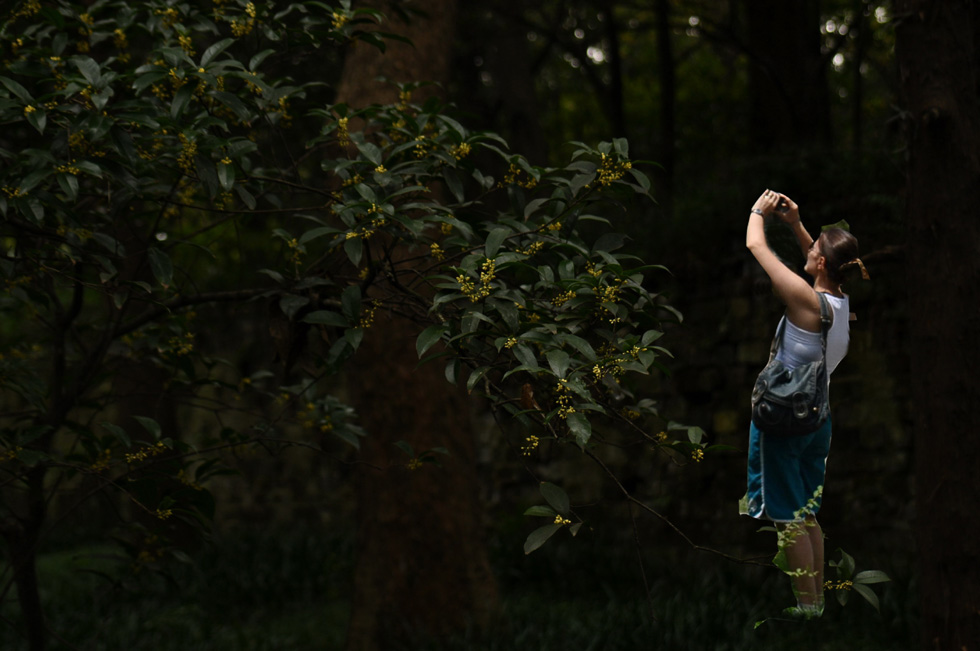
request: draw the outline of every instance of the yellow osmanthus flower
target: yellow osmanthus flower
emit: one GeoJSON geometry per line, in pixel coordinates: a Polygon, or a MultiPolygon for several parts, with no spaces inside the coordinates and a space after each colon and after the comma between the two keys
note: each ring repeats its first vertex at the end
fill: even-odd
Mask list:
{"type": "Polygon", "coordinates": [[[518,339],[514,337],[509,337],[506,341],[504,345],[505,348],[510,349],[517,345],[518,343],[518,339]]]}
{"type": "Polygon", "coordinates": [[[662,431],[658,433],[654,437],[658,443],[662,443],[667,440],[668,436],[666,432],[667,431],[662,431]]]}
{"type": "Polygon", "coordinates": [[[576,409],[572,406],[571,397],[569,393],[570,390],[566,379],[563,378],[558,380],[555,391],[557,395],[556,400],[558,407],[557,413],[560,418],[565,419],[571,414],[576,413],[576,409]]]}
{"type": "Polygon", "coordinates": [[[824,583],[824,588],[827,590],[851,590],[853,585],[853,581],[847,580],[841,580],[836,582],[832,580],[829,580],[824,583]]]}
{"type": "Polygon", "coordinates": [[[440,225],[440,230],[442,233],[447,235],[451,233],[454,227],[452,223],[446,222],[442,222],[440,225]]]}
{"type": "Polygon", "coordinates": [[[529,245],[525,250],[518,249],[517,253],[528,256],[533,256],[543,248],[545,242],[539,241],[535,241],[529,245]]]}
{"type": "Polygon", "coordinates": [[[197,152],[197,143],[181,132],[179,139],[182,145],[182,150],[178,157],[178,164],[185,174],[190,174],[193,170],[195,165],[194,158],[197,152]]]}
{"type": "Polygon", "coordinates": [[[464,142],[451,148],[450,153],[456,160],[461,160],[465,157],[470,153],[472,148],[469,144],[464,142]]]}
{"type": "Polygon", "coordinates": [[[410,470],[416,470],[422,466],[422,461],[417,458],[413,458],[406,463],[406,467],[410,470]]]}
{"type": "Polygon", "coordinates": [[[382,174],[387,172],[387,170],[384,165],[378,165],[375,169],[374,171],[378,173],[382,173],[382,174]]]}
{"type": "Polygon", "coordinates": [[[359,322],[359,327],[366,329],[370,328],[373,324],[375,319],[375,314],[380,304],[376,299],[371,303],[370,307],[365,310],[359,322]]]}
{"type": "Polygon", "coordinates": [[[600,186],[607,186],[621,178],[632,166],[629,161],[619,161],[607,154],[600,154],[600,166],[597,171],[598,175],[597,181],[600,186]]]}
{"type": "Polygon", "coordinates": [[[154,514],[161,520],[165,520],[169,518],[173,515],[173,509],[157,509],[154,514]]]}
{"type": "Polygon", "coordinates": [[[348,146],[350,143],[350,136],[348,126],[349,118],[343,117],[337,120],[337,136],[339,143],[343,146],[348,146]]]}
{"type": "Polygon", "coordinates": [[[529,456],[538,448],[540,441],[539,436],[531,435],[525,438],[525,442],[521,449],[524,456],[529,456]]]}
{"type": "Polygon", "coordinates": [[[332,15],[332,27],[337,30],[341,29],[345,25],[350,21],[350,17],[345,13],[335,11],[332,15]]]}
{"type": "Polygon", "coordinates": [[[562,305],[575,297],[575,292],[571,290],[567,290],[569,291],[563,292],[551,300],[553,306],[558,307],[562,306],[562,305]]]}
{"type": "Polygon", "coordinates": [[[507,172],[505,173],[503,183],[506,185],[515,184],[526,189],[532,189],[537,186],[537,181],[522,168],[515,164],[511,164],[507,172]]]}
{"type": "Polygon", "coordinates": [[[176,24],[179,19],[179,13],[177,9],[173,7],[168,7],[170,8],[157,10],[153,13],[161,17],[161,23],[164,28],[169,28],[176,24]]]}
{"type": "Polygon", "coordinates": [[[126,462],[131,464],[143,461],[148,458],[155,456],[167,451],[167,446],[162,442],[158,442],[152,446],[144,447],[133,453],[126,453],[125,458],[126,462]]]}
{"type": "Polygon", "coordinates": [[[23,110],[23,115],[24,113],[25,117],[33,113],[38,109],[32,105],[27,105],[23,110]]]}
{"type": "Polygon", "coordinates": [[[192,38],[188,35],[182,35],[178,37],[178,41],[181,47],[188,56],[195,56],[196,53],[193,47],[192,38]]]}
{"type": "Polygon", "coordinates": [[[556,221],[549,224],[545,227],[546,230],[551,232],[558,231],[562,228],[562,224],[560,221],[556,221]]]}
{"type": "Polygon", "coordinates": [[[704,453],[702,449],[699,448],[692,451],[691,456],[694,462],[698,462],[702,461],[704,457],[704,453]]]}
{"type": "Polygon", "coordinates": [[[435,260],[440,261],[445,259],[445,252],[441,248],[439,244],[434,242],[435,243],[430,244],[430,253],[435,260]]]}
{"type": "Polygon", "coordinates": [[[571,524],[570,520],[562,517],[561,515],[556,515],[554,522],[555,525],[565,526],[571,524]]]}

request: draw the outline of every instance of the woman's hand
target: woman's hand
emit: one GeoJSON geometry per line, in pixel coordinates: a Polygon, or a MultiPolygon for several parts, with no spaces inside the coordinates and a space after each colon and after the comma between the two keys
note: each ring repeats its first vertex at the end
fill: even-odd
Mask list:
{"type": "Polygon", "coordinates": [[[793,224],[800,221],[799,208],[795,202],[787,196],[779,193],[775,193],[779,199],[776,213],[782,221],[788,224],[793,224]]]}
{"type": "Polygon", "coordinates": [[[770,190],[766,190],[756,201],[752,207],[751,212],[756,214],[760,214],[765,217],[771,214],[776,208],[782,196],[778,193],[774,192],[770,190]]]}

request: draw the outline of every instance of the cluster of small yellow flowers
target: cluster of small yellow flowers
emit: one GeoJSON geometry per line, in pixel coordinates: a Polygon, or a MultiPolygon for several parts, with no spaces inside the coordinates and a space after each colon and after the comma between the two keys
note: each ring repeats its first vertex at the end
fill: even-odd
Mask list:
{"type": "Polygon", "coordinates": [[[189,35],[182,35],[178,37],[178,41],[180,46],[184,51],[187,55],[193,57],[196,53],[193,46],[192,39],[189,35]]]}
{"type": "Polygon", "coordinates": [[[556,515],[554,522],[555,525],[563,526],[571,524],[570,520],[562,517],[561,515],[556,515]]]}
{"type": "Polygon", "coordinates": [[[22,191],[20,187],[14,188],[7,186],[5,186],[1,189],[7,198],[15,198],[19,197],[26,196],[26,193],[22,191]]]}
{"type": "Polygon", "coordinates": [[[339,144],[346,147],[350,144],[350,136],[348,126],[349,118],[343,117],[337,120],[337,136],[339,144]]]}
{"type": "Polygon", "coordinates": [[[107,469],[109,467],[112,455],[111,450],[105,448],[98,456],[94,462],[90,465],[90,469],[94,472],[100,472],[107,469]]]}
{"type": "Polygon", "coordinates": [[[606,154],[601,154],[600,165],[598,169],[598,183],[602,186],[607,186],[621,178],[632,167],[630,161],[618,161],[613,157],[606,154]]]}
{"type": "Polygon", "coordinates": [[[174,91],[178,90],[188,81],[180,73],[179,75],[177,68],[170,68],[168,75],[169,77],[174,91]]]}
{"type": "MultiPolygon", "coordinates": [[[[158,545],[160,539],[155,535],[150,535],[145,538],[143,543],[144,547],[140,551],[137,557],[137,563],[142,564],[151,563],[161,559],[164,555],[164,549],[158,545]]],[[[135,569],[139,569],[138,565],[135,569]]]]}
{"type": "Polygon", "coordinates": [[[453,229],[453,224],[448,222],[442,222],[440,225],[440,229],[443,234],[447,235],[451,233],[453,229]]]}
{"type": "MultiPolygon", "coordinates": [[[[233,36],[240,38],[251,33],[255,24],[254,18],[236,18],[231,22],[230,26],[233,36]]],[[[254,6],[250,2],[247,7],[251,7],[254,14],[254,6]]]]}
{"type": "Polygon", "coordinates": [[[238,388],[239,391],[243,391],[247,388],[251,386],[252,382],[252,378],[244,377],[239,381],[238,388]]]}
{"type": "Polygon", "coordinates": [[[328,433],[334,429],[334,424],[328,419],[321,423],[320,428],[321,433],[328,433]]]}
{"type": "Polygon", "coordinates": [[[35,15],[41,9],[39,0],[28,0],[17,11],[12,14],[12,18],[25,17],[29,17],[35,15]]]}
{"type": "Polygon", "coordinates": [[[523,456],[531,456],[534,450],[538,448],[540,441],[538,437],[534,435],[529,435],[531,436],[526,437],[525,442],[521,448],[523,456]]]}
{"type": "Polygon", "coordinates": [[[343,181],[342,186],[344,188],[351,187],[360,183],[364,180],[362,175],[356,173],[355,175],[343,181]]]}
{"type": "Polygon", "coordinates": [[[122,28],[116,28],[113,33],[113,39],[115,46],[121,51],[117,58],[120,62],[125,63],[131,60],[131,54],[125,51],[129,45],[127,36],[122,28]]]}
{"type": "Polygon", "coordinates": [[[197,152],[197,143],[181,132],[179,139],[182,145],[182,150],[178,157],[178,164],[185,174],[190,174],[194,168],[194,157],[197,152]]]}
{"type": "Polygon", "coordinates": [[[399,103],[397,106],[398,110],[402,111],[406,111],[409,107],[411,101],[412,95],[411,91],[407,90],[401,90],[399,93],[399,103]]]}
{"type": "Polygon", "coordinates": [[[0,461],[11,461],[17,459],[19,452],[23,450],[23,448],[19,446],[15,447],[15,448],[1,452],[0,453],[0,461]]]}
{"type": "Polygon", "coordinates": [[[558,407],[558,416],[563,419],[566,419],[568,415],[576,413],[576,409],[571,405],[571,397],[569,394],[568,380],[562,378],[558,380],[558,383],[555,390],[557,395],[556,400],[558,407]]]}
{"type": "Polygon", "coordinates": [[[668,437],[666,431],[662,431],[658,433],[657,433],[654,438],[658,443],[662,443],[666,441],[668,437]]]}
{"type": "Polygon", "coordinates": [[[552,232],[558,231],[562,228],[562,224],[560,221],[556,221],[546,225],[545,230],[552,232]]]}
{"type": "Polygon", "coordinates": [[[337,30],[341,29],[342,27],[350,21],[350,16],[345,13],[335,11],[332,15],[332,27],[337,30]]]}
{"type": "Polygon", "coordinates": [[[156,15],[161,16],[161,23],[164,28],[170,28],[179,21],[179,13],[177,9],[173,7],[170,7],[165,9],[159,9],[154,12],[156,15]]]}
{"type": "Polygon", "coordinates": [[[194,349],[194,339],[195,335],[192,333],[185,333],[184,335],[172,337],[168,340],[169,352],[170,352],[178,356],[184,356],[190,354],[194,349]]]}
{"type": "Polygon", "coordinates": [[[619,292],[621,288],[621,285],[609,285],[598,288],[597,295],[600,302],[604,302],[615,303],[618,297],[619,292]]]}
{"type": "Polygon", "coordinates": [[[224,6],[229,0],[213,0],[213,15],[216,20],[220,21],[223,16],[225,11],[224,6]]]}
{"type": "Polygon", "coordinates": [[[302,246],[298,242],[297,238],[292,238],[287,244],[288,247],[292,252],[289,258],[289,261],[294,264],[300,264],[304,251],[302,246]]]}
{"type": "Polygon", "coordinates": [[[366,329],[370,328],[374,322],[376,312],[380,304],[378,300],[374,300],[369,307],[365,310],[360,319],[358,327],[366,329]]]}
{"type": "Polygon", "coordinates": [[[514,346],[518,344],[518,339],[514,337],[509,337],[506,341],[504,345],[505,348],[510,349],[514,347],[514,346]]]}
{"type": "Polygon", "coordinates": [[[92,27],[94,24],[94,19],[89,13],[84,13],[79,15],[79,19],[84,25],[78,29],[78,33],[83,36],[89,36],[93,33],[92,27]]]}
{"type": "Polygon", "coordinates": [[[370,267],[363,267],[358,273],[358,278],[363,281],[367,279],[370,273],[371,269],[370,267]]]}
{"type": "Polygon", "coordinates": [[[185,469],[182,468],[177,474],[177,478],[183,485],[187,486],[196,490],[204,490],[203,486],[193,481],[188,475],[185,469]]]}
{"type": "Polygon", "coordinates": [[[25,117],[33,113],[38,109],[32,105],[28,105],[23,108],[23,113],[25,117]]]}
{"type": "Polygon", "coordinates": [[[515,184],[526,189],[532,189],[537,185],[537,181],[516,164],[511,164],[507,172],[504,176],[503,183],[507,185],[515,184]]]}
{"type": "Polygon", "coordinates": [[[284,97],[280,97],[278,101],[278,109],[276,110],[280,115],[283,122],[283,126],[287,127],[291,125],[292,117],[289,113],[289,109],[288,98],[284,97]]]}
{"type": "Polygon", "coordinates": [[[422,462],[417,458],[413,458],[405,464],[407,469],[412,470],[416,470],[422,466],[422,462]]]}
{"type": "Polygon", "coordinates": [[[586,265],[586,272],[593,277],[597,278],[601,276],[603,272],[597,269],[594,263],[590,261],[586,265]]]}
{"type": "Polygon", "coordinates": [[[127,453],[125,456],[126,462],[131,464],[134,463],[141,462],[148,458],[165,452],[167,448],[165,444],[161,442],[157,442],[155,445],[145,447],[133,453],[127,453]]]}
{"type": "Polygon", "coordinates": [[[78,176],[77,175],[81,173],[79,168],[71,164],[65,164],[57,166],[56,170],[59,173],[65,173],[78,176]]]}
{"type": "Polygon", "coordinates": [[[553,298],[551,302],[554,307],[559,307],[568,301],[575,297],[575,291],[569,290],[564,292],[553,298]]]}
{"type": "Polygon", "coordinates": [[[518,249],[517,253],[528,256],[532,256],[538,252],[542,249],[544,245],[544,241],[535,241],[529,245],[525,250],[518,249]]]}
{"type": "Polygon", "coordinates": [[[624,407],[620,410],[622,415],[629,420],[636,420],[641,416],[640,412],[635,410],[624,407]]]}
{"type": "Polygon", "coordinates": [[[853,581],[847,580],[841,580],[836,582],[832,580],[829,580],[824,583],[824,588],[827,590],[851,590],[853,585],[853,581]]]}
{"type": "Polygon", "coordinates": [[[468,155],[471,151],[471,145],[464,142],[451,148],[450,153],[456,160],[461,160],[468,155]]]}
{"type": "Polygon", "coordinates": [[[431,137],[423,133],[417,137],[417,141],[413,149],[414,156],[420,159],[425,157],[433,151],[436,146],[435,142],[431,140],[431,137]]]}
{"type": "Polygon", "coordinates": [[[19,49],[23,47],[24,43],[23,38],[18,38],[11,41],[10,45],[12,53],[16,54],[19,49]]]}
{"type": "Polygon", "coordinates": [[[165,520],[173,515],[172,509],[157,509],[154,514],[161,520],[165,520]]]}
{"type": "Polygon", "coordinates": [[[594,376],[597,381],[602,379],[607,373],[603,367],[598,364],[593,366],[592,371],[594,376]]]}
{"type": "Polygon", "coordinates": [[[702,461],[704,457],[704,453],[701,448],[697,448],[692,450],[691,457],[694,462],[698,462],[702,461]]]}
{"type": "Polygon", "coordinates": [[[480,285],[478,286],[469,278],[464,274],[460,274],[456,279],[460,285],[460,289],[462,293],[470,298],[471,302],[476,302],[490,295],[491,288],[490,286],[495,276],[495,260],[491,259],[487,259],[483,264],[481,268],[480,285]]]}
{"type": "Polygon", "coordinates": [[[374,172],[382,174],[387,172],[387,170],[384,165],[379,165],[375,168],[374,172]]]}
{"type": "Polygon", "coordinates": [[[435,243],[430,244],[430,253],[435,260],[440,261],[445,258],[445,253],[442,249],[439,244],[434,242],[435,243]]]}

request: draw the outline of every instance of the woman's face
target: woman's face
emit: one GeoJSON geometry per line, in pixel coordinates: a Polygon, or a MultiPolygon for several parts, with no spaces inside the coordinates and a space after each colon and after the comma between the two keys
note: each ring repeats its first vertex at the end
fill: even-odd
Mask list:
{"type": "Polygon", "coordinates": [[[824,259],[821,253],[822,235],[810,245],[804,269],[804,271],[812,277],[816,277],[821,260],[824,259]]]}

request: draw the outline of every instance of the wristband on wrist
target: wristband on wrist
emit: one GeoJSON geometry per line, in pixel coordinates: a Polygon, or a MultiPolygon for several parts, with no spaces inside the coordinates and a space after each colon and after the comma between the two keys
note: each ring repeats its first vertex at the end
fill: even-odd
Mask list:
{"type": "Polygon", "coordinates": [[[757,214],[764,217],[765,216],[762,210],[754,207],[751,209],[751,213],[757,214]]]}

